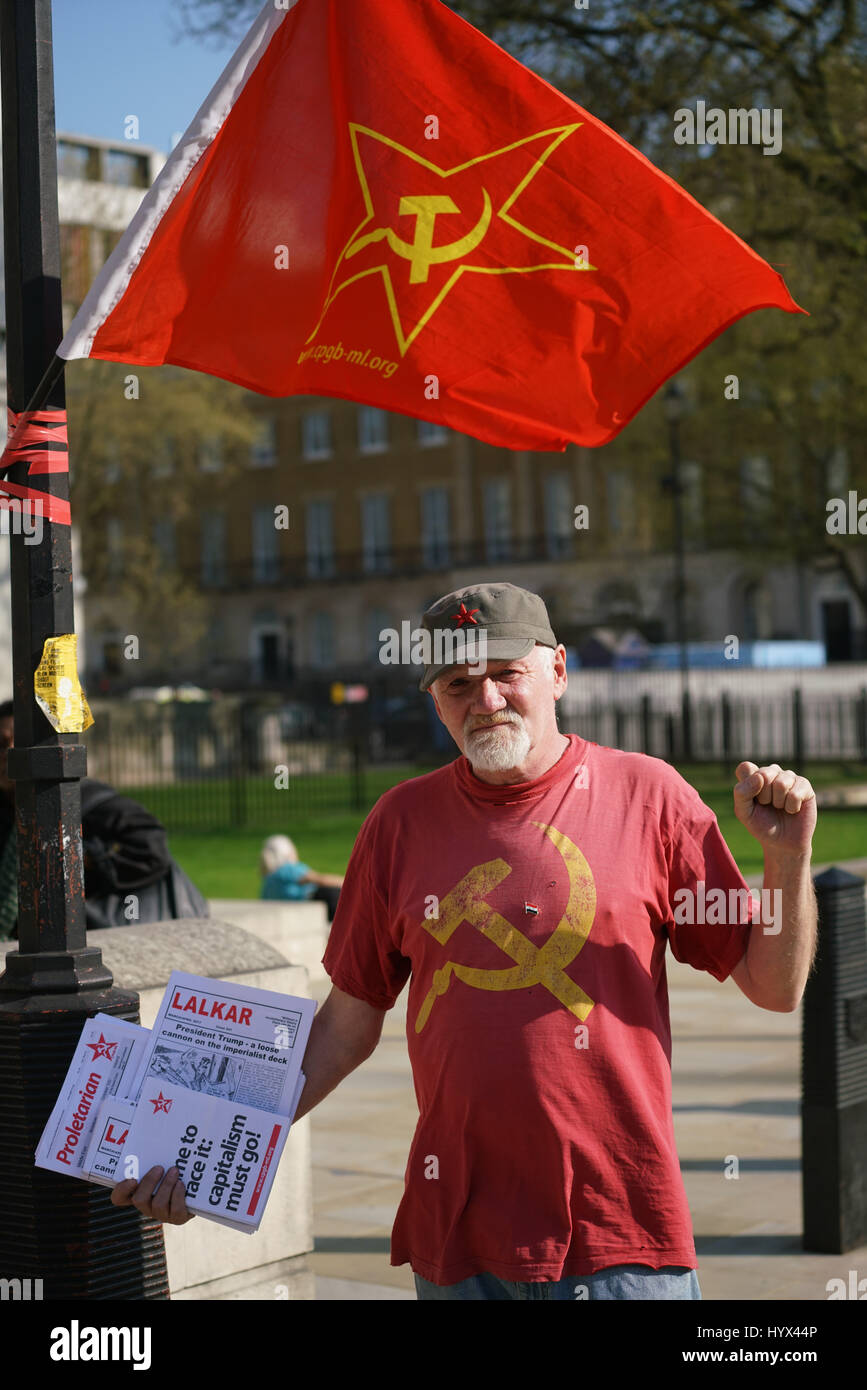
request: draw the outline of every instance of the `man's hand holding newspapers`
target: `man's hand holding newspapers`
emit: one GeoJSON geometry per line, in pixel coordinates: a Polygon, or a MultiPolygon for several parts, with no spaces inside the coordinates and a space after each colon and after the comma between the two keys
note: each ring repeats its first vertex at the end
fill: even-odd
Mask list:
{"type": "Polygon", "coordinates": [[[155,1166],[148,1171],[141,1180],[129,1179],[118,1183],[112,1191],[111,1200],[114,1205],[121,1206],[134,1205],[146,1218],[167,1224],[183,1225],[195,1217],[195,1213],[188,1210],[185,1204],[186,1190],[176,1167],[171,1167],[165,1175],[162,1166],[155,1166]]]}

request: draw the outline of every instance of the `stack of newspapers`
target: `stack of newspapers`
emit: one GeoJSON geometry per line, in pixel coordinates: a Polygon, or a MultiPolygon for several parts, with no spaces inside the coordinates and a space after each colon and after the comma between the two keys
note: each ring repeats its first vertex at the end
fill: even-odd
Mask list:
{"type": "Polygon", "coordinates": [[[316,1005],[314,1001],[174,971],[152,1030],[100,1013],[86,1022],[60,1094],[38,1145],[35,1165],[106,1186],[143,1177],[154,1165],[179,1168],[188,1210],[247,1233],[257,1231],[305,1080],[301,1067],[316,1005]]]}

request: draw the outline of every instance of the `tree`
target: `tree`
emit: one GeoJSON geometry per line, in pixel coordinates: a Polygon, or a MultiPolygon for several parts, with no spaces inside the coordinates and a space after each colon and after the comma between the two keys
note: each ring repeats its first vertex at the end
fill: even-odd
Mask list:
{"type": "Polygon", "coordinates": [[[208,604],[199,589],[194,565],[178,552],[178,540],[195,520],[204,498],[224,498],[240,471],[257,427],[248,392],[223,380],[173,367],[151,368],[142,373],[114,363],[86,359],[67,371],[72,508],[82,539],[82,563],[90,600],[106,628],[137,637],[141,668],[169,675],[187,662],[204,634],[208,604]],[[219,446],[222,465],[217,473],[201,469],[219,446]]]}

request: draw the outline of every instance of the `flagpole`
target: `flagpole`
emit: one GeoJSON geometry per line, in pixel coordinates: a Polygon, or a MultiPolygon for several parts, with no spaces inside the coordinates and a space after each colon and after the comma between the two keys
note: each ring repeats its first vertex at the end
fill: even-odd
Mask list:
{"type": "Polygon", "coordinates": [[[8,400],[22,445],[7,463],[5,450],[0,492],[41,500],[40,528],[27,537],[10,526],[15,741],[7,756],[7,775],[13,780],[18,857],[18,950],[9,950],[0,982],[0,1131],[4,1139],[4,1176],[0,1188],[0,1278],[42,1280],[43,1298],[160,1298],[168,1295],[162,1229],[112,1207],[108,1190],[34,1167],[35,1148],[56,1099],[85,1020],[99,1011],[138,1021],[138,995],[116,989],[99,949],[86,944],[79,779],[86,773],[86,750],[78,731],[55,730],[35,698],[34,676],[48,638],[74,633],[71,529],[68,510],[69,477],[66,463],[64,365],[54,350],[63,337],[50,0],[1,0],[0,21],[8,400]],[[50,430],[28,423],[27,411],[51,411],[50,430]]]}

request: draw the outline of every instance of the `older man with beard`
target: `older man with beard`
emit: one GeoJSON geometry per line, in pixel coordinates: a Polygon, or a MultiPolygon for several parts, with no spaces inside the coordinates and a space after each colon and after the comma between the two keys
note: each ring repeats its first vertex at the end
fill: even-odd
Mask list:
{"type": "MultiPolygon", "coordinates": [[[[699,1299],[695,1249],[673,1132],[665,951],[722,981],[730,975],[753,1004],[772,1011],[793,1011],[801,998],[815,950],[816,913],[809,866],[816,800],[808,781],[778,767],[740,763],[734,793],[736,815],[764,847],[766,900],[779,910],[756,909],[709,808],[671,766],[653,758],[599,746],[558,730],[555,704],[566,688],[565,648],[556,641],[542,599],[507,582],[472,586],[448,595],[429,608],[422,622],[431,635],[472,629],[485,639],[485,661],[431,662],[420,680],[463,756],[437,771],[398,785],[379,799],[357,837],[323,962],[334,986],[314,1021],[303,1063],[307,1079],[297,1114],[308,1112],[376,1048],[384,1018],[409,979],[407,1040],[420,1112],[392,1237],[392,1264],[410,1263],[420,1300],[593,1299],[699,1299]],[[714,889],[739,911],[704,915],[714,889]]],[[[119,1184],[113,1199],[169,1222],[189,1220],[176,1170],[154,1170],[140,1183],[119,1184]]]]}

